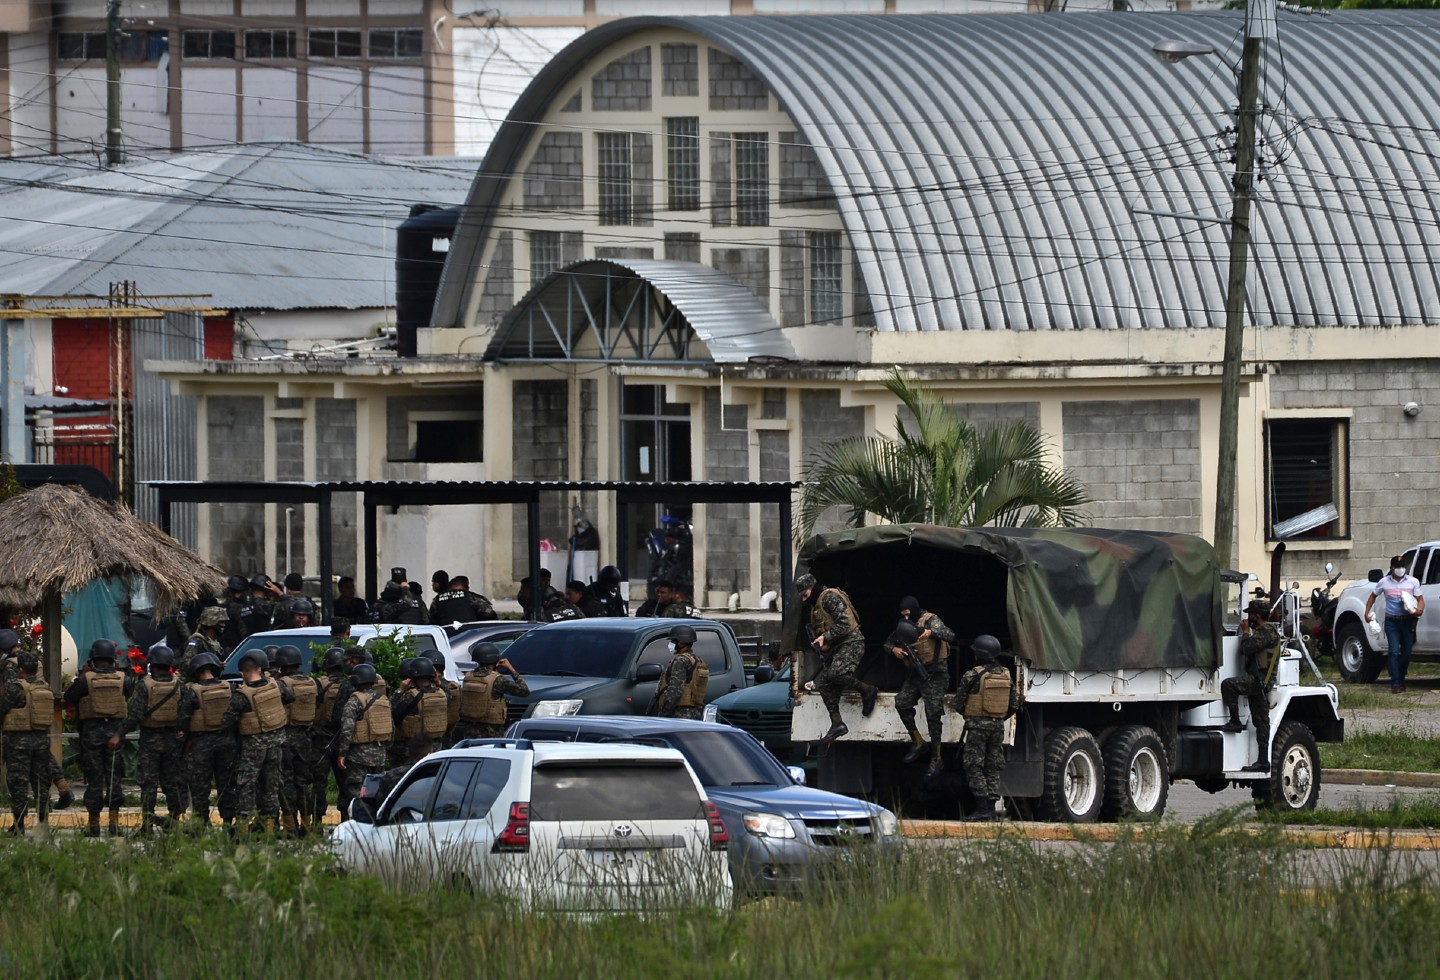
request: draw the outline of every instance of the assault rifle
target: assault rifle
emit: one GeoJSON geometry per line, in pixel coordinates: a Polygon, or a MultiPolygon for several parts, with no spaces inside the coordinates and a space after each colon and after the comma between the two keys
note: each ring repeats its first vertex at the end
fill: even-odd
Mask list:
{"type": "Polygon", "coordinates": [[[928,671],[914,649],[913,644],[919,640],[921,632],[917,626],[907,618],[902,618],[898,624],[890,639],[892,646],[898,647],[904,651],[906,664],[917,676],[922,683],[928,682],[930,676],[928,671]]]}
{"type": "Polygon", "coordinates": [[[818,643],[818,641],[822,634],[813,624],[806,624],[804,628],[808,642],[814,651],[823,658],[828,658],[829,652],[821,647],[818,643]]]}

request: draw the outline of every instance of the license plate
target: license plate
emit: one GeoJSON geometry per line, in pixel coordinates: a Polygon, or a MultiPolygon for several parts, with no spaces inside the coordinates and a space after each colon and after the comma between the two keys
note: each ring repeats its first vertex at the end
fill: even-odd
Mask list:
{"type": "Polygon", "coordinates": [[[638,866],[642,857],[649,857],[649,852],[629,851],[592,851],[592,863],[599,866],[617,869],[632,869],[638,866]]]}

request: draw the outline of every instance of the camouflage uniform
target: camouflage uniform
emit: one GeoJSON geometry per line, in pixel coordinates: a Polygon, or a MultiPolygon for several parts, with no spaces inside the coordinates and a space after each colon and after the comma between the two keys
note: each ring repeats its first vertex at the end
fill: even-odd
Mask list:
{"type": "MultiPolygon", "coordinates": [[[[3,737],[3,754],[6,771],[6,784],[9,794],[16,833],[22,829],[30,804],[31,790],[35,793],[39,824],[47,820],[52,756],[50,749],[50,735],[48,727],[42,730],[6,730],[3,737]]],[[[7,670],[3,690],[0,694],[0,718],[8,722],[11,711],[29,716],[26,688],[17,674],[7,670]]],[[[33,676],[29,681],[35,684],[33,676]]]]}
{"type": "MultiPolygon", "coordinates": [[[[455,726],[453,732],[454,743],[466,739],[502,738],[508,723],[484,724],[468,721],[462,717],[455,726]]],[[[517,674],[502,675],[494,681],[491,693],[494,698],[502,700],[507,694],[525,698],[531,692],[524,678],[517,674]]],[[[492,666],[478,665],[472,675],[482,678],[496,672],[492,666]]]]}
{"type": "Polygon", "coordinates": [[[153,711],[150,702],[153,678],[143,678],[136,684],[134,693],[130,699],[123,730],[127,733],[140,729],[137,751],[137,778],[139,783],[143,826],[148,826],[157,805],[157,787],[164,793],[169,818],[177,820],[187,808],[187,794],[183,771],[183,745],[181,738],[184,729],[179,726],[178,713],[188,688],[177,676],[172,675],[174,689],[164,694],[157,693],[153,711]],[[167,715],[173,709],[177,719],[164,725],[156,725],[147,723],[159,713],[167,715]]]}
{"type": "MultiPolygon", "coordinates": [[[[122,735],[125,722],[123,714],[118,718],[94,718],[78,721],[80,762],[86,781],[84,801],[93,826],[101,811],[108,807],[118,819],[118,810],[123,803],[123,788],[124,766],[121,748],[111,749],[109,743],[113,737],[122,735]]],[[[115,665],[101,660],[92,669],[78,675],[63,696],[66,702],[79,707],[81,701],[90,695],[89,679],[92,675],[105,676],[117,673],[115,665]]],[[[125,673],[121,694],[127,701],[134,691],[134,675],[125,673]]]]}
{"type": "MultiPolygon", "coordinates": [[[[71,793],[60,760],[50,751],[47,764],[49,779],[45,786],[44,792],[40,793],[37,786],[37,796],[44,796],[48,802],[49,787],[52,783],[62,793],[57,809],[65,809],[71,804],[65,799],[71,793]]],[[[0,667],[0,687],[20,678],[17,657],[11,656],[3,661],[3,667],[0,667]]],[[[46,684],[42,664],[34,679],[35,683],[46,684]]]]}
{"type": "Polygon", "coordinates": [[[194,633],[181,652],[177,653],[177,661],[176,672],[183,677],[189,677],[189,665],[192,659],[201,652],[211,652],[223,665],[229,652],[225,646],[218,637],[214,638],[207,636],[203,629],[194,633]]]}
{"type": "Polygon", "coordinates": [[[1239,643],[1242,660],[1242,672],[1237,676],[1224,679],[1221,684],[1222,702],[1232,718],[1238,720],[1238,701],[1242,695],[1247,698],[1252,724],[1255,728],[1261,761],[1269,747],[1270,726],[1269,705],[1265,691],[1263,674],[1269,659],[1281,642],[1281,635],[1275,623],[1265,621],[1242,636],[1239,643]]]}
{"type": "MultiPolygon", "coordinates": [[[[240,735],[238,756],[235,766],[236,816],[243,821],[253,816],[258,809],[262,817],[273,819],[278,815],[282,760],[285,741],[284,725],[276,730],[240,735]]],[[[295,697],[287,686],[268,677],[256,682],[241,682],[233,693],[231,703],[221,727],[228,729],[238,729],[242,716],[251,713],[250,704],[239,687],[258,689],[275,682],[280,689],[281,703],[288,706],[295,697]]]]}
{"type": "MultiPolygon", "coordinates": [[[[923,612],[914,623],[918,630],[931,630],[932,638],[917,642],[914,646],[917,656],[928,671],[928,680],[922,681],[916,671],[908,668],[905,681],[895,699],[895,707],[900,719],[908,732],[916,732],[916,705],[923,698],[930,744],[937,745],[941,743],[944,711],[943,698],[949,681],[948,664],[948,645],[954,643],[955,635],[935,613],[923,612]]],[[[886,650],[897,644],[893,636],[886,641],[886,650]]]]}
{"type": "MultiPolygon", "coordinates": [[[[1000,795],[999,781],[1005,766],[1005,756],[1002,742],[1005,718],[999,718],[966,714],[964,718],[964,731],[963,766],[972,794],[979,799],[998,799],[1000,795]]],[[[979,690],[981,676],[986,673],[1002,674],[1009,678],[1009,672],[1003,665],[991,663],[973,667],[960,678],[956,691],[956,703],[963,707],[967,698],[979,690]]],[[[1013,716],[1018,709],[1018,694],[1012,680],[1010,687],[1006,718],[1013,716]]]]}
{"type": "Polygon", "coordinates": [[[186,780],[197,819],[207,825],[210,818],[210,803],[212,786],[219,793],[217,802],[220,818],[227,824],[234,819],[236,809],[235,766],[237,747],[234,729],[228,706],[216,731],[203,730],[203,721],[194,717],[200,706],[200,692],[209,688],[219,688],[229,692],[229,682],[212,679],[192,682],[181,706],[180,727],[189,733],[184,754],[186,780]],[[225,719],[230,719],[229,728],[225,719]]]}
{"type": "Polygon", "coordinates": [[[684,599],[673,599],[658,611],[657,615],[662,618],[699,618],[698,611],[694,606],[684,599]]]}
{"type": "Polygon", "coordinates": [[[820,694],[827,710],[833,714],[838,714],[841,694],[844,690],[865,690],[869,687],[858,680],[856,672],[864,652],[864,638],[857,622],[852,621],[848,597],[838,589],[826,588],[821,593],[811,613],[812,623],[823,631],[816,636],[824,636],[828,656],[821,671],[814,679],[815,688],[820,694]]]}
{"type": "MultiPolygon", "coordinates": [[[[419,711],[422,695],[438,691],[445,696],[448,716],[450,700],[450,692],[432,682],[423,687],[418,686],[402,687],[390,701],[396,737],[392,745],[396,763],[403,758],[407,750],[406,739],[411,736],[402,733],[402,725],[408,717],[419,711]]],[[[442,735],[429,741],[426,750],[426,754],[443,749],[445,736],[442,732],[442,735]]]]}
{"type": "MultiPolygon", "coordinates": [[[[315,814],[313,789],[318,753],[312,737],[313,724],[319,721],[318,690],[315,705],[315,722],[303,723],[296,721],[292,709],[290,723],[282,731],[284,738],[282,757],[282,807],[289,820],[292,816],[302,825],[308,825],[315,814]]],[[[281,679],[287,684],[302,683],[310,679],[307,674],[285,674],[281,679]]],[[[323,801],[325,786],[322,782],[320,792],[323,801]]],[[[319,814],[323,818],[324,807],[319,814]]]]}
{"type": "MultiPolygon", "coordinates": [[[[705,665],[690,647],[683,647],[673,656],[658,684],[647,714],[693,720],[703,720],[703,707],[683,706],[680,703],[696,672],[705,665]]],[[[704,680],[699,681],[698,699],[703,702],[708,675],[707,669],[704,680]]]]}
{"type": "Polygon", "coordinates": [[[344,704],[341,712],[337,742],[337,755],[345,759],[344,777],[340,792],[342,815],[346,813],[349,801],[358,796],[367,774],[383,772],[387,767],[387,742],[352,743],[360,716],[376,697],[382,702],[379,710],[389,711],[385,696],[372,687],[364,690],[357,689],[344,704]]]}
{"type": "Polygon", "coordinates": [[[316,680],[319,687],[316,719],[310,730],[312,767],[305,797],[312,820],[319,824],[328,809],[328,791],[330,777],[333,771],[338,787],[343,781],[343,772],[336,764],[337,756],[334,750],[337,739],[338,722],[337,717],[345,701],[337,699],[331,712],[324,711],[327,690],[334,686],[338,693],[348,690],[349,685],[342,668],[335,668],[316,680]]]}

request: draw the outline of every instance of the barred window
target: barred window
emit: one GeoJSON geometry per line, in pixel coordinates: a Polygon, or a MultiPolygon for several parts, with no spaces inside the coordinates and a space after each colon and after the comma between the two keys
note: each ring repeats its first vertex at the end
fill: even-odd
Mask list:
{"type": "Polygon", "coordinates": [[[812,323],[839,323],[843,317],[843,261],[840,232],[809,232],[809,290],[811,314],[810,318],[812,323]]]}
{"type": "Polygon", "coordinates": [[[182,54],[185,59],[234,59],[236,55],[236,34],[232,31],[208,30],[187,30],[182,33],[182,54]]]}
{"type": "Polygon", "coordinates": [[[308,55],[313,58],[360,59],[362,52],[362,41],[361,32],[357,29],[311,29],[308,34],[308,55]]]}
{"type": "Polygon", "coordinates": [[[533,287],[564,266],[562,233],[554,231],[531,231],[530,236],[530,280],[533,287]]]}
{"type": "MultiPolygon", "coordinates": [[[[123,63],[155,63],[168,52],[169,36],[167,31],[125,31],[119,39],[119,56],[123,63]]],[[[85,60],[104,60],[107,56],[105,31],[89,32],[62,32],[57,37],[57,59],[66,61],[85,60]]]]}
{"type": "Polygon", "coordinates": [[[631,133],[598,133],[598,143],[599,223],[603,225],[629,225],[635,222],[633,186],[633,142],[631,133]]]}
{"type": "Polygon", "coordinates": [[[103,60],[106,56],[106,34],[102,32],[61,32],[57,39],[57,56],[59,60],[69,61],[80,60],[103,60]]]}
{"type": "Polygon", "coordinates": [[[276,29],[274,30],[245,30],[244,37],[246,58],[255,60],[276,59],[292,59],[296,57],[296,31],[276,29]]]}
{"type": "Polygon", "coordinates": [[[675,211],[694,211],[700,209],[700,150],[697,117],[673,117],[666,119],[668,208],[675,211]]]}
{"type": "Polygon", "coordinates": [[[423,37],[422,30],[418,28],[372,28],[369,32],[369,56],[373,59],[419,59],[422,55],[423,37]]]}
{"type": "Polygon", "coordinates": [[[768,133],[735,133],[733,137],[734,155],[736,226],[767,226],[769,222],[768,173],[769,154],[768,133]]]}

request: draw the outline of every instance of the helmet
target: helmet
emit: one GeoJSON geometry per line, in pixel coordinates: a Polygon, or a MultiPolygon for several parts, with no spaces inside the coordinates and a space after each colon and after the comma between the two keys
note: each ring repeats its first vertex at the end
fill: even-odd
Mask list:
{"type": "Polygon", "coordinates": [[[200,672],[207,669],[213,670],[218,674],[221,668],[220,660],[212,653],[208,651],[204,651],[192,658],[189,667],[191,679],[197,678],[200,672]]]}
{"type": "Polygon", "coordinates": [[[1270,606],[1266,600],[1260,599],[1254,599],[1246,606],[1245,615],[1257,615],[1269,618],[1270,606]]]}
{"type": "Polygon", "coordinates": [[[697,637],[693,628],[687,625],[678,625],[671,628],[668,635],[670,640],[681,645],[693,645],[696,641],[697,637]]]}
{"type": "Polygon", "coordinates": [[[202,610],[198,620],[198,626],[202,628],[211,627],[223,627],[228,624],[229,616],[226,610],[216,605],[202,610]]]}
{"type": "Polygon", "coordinates": [[[608,565],[601,568],[598,573],[597,579],[597,583],[606,588],[612,588],[618,586],[623,578],[620,571],[615,565],[608,565]]]}
{"type": "Polygon", "coordinates": [[[0,651],[7,651],[19,645],[20,643],[19,637],[15,630],[7,628],[0,629],[0,651]]]}
{"type": "Polygon", "coordinates": [[[356,687],[367,687],[372,685],[376,682],[377,676],[375,669],[372,665],[363,663],[356,666],[350,676],[351,684],[356,687]]]}
{"type": "Polygon", "coordinates": [[[410,679],[425,679],[433,676],[433,665],[426,658],[416,657],[406,659],[400,664],[399,673],[400,677],[410,679]]]}
{"type": "Polygon", "coordinates": [[[242,576],[238,575],[230,575],[227,580],[227,590],[233,592],[241,592],[246,591],[249,586],[246,579],[242,576]]]}
{"type": "Polygon", "coordinates": [[[469,647],[469,652],[473,660],[479,665],[495,665],[501,657],[500,649],[496,644],[486,641],[479,641],[469,647]]]}
{"type": "Polygon", "coordinates": [[[236,666],[243,669],[247,662],[253,664],[257,669],[264,670],[267,666],[267,656],[264,651],[256,649],[251,649],[242,655],[239,659],[236,666]]]}
{"type": "Polygon", "coordinates": [[[150,666],[173,669],[175,661],[174,652],[167,646],[157,644],[150,649],[147,655],[147,659],[150,666]]]}
{"type": "Polygon", "coordinates": [[[299,668],[302,663],[302,654],[298,647],[291,645],[285,645],[280,647],[277,653],[277,662],[281,668],[299,668]]]}
{"type": "Polygon", "coordinates": [[[250,588],[255,589],[266,589],[271,582],[269,576],[263,573],[257,573],[250,581],[250,588]]]}
{"type": "Polygon", "coordinates": [[[444,655],[436,649],[418,654],[421,658],[431,660],[434,671],[443,671],[446,663],[444,655]]]}
{"type": "Polygon", "coordinates": [[[262,664],[263,667],[274,668],[278,666],[278,655],[280,647],[277,645],[268,645],[263,648],[266,663],[262,664]]]}
{"type": "Polygon", "coordinates": [[[797,577],[794,584],[797,597],[801,597],[808,591],[814,588],[817,583],[815,576],[807,573],[797,577]]]}
{"type": "Polygon", "coordinates": [[[89,655],[90,660],[115,661],[117,654],[117,646],[113,641],[106,639],[98,639],[92,645],[89,655]]]}
{"type": "Polygon", "coordinates": [[[290,606],[290,613],[293,615],[301,615],[314,616],[315,612],[314,604],[307,598],[300,598],[293,601],[290,606]]]}
{"type": "Polygon", "coordinates": [[[326,671],[334,670],[343,666],[345,651],[338,647],[332,647],[325,651],[322,662],[322,669],[326,671]]]}
{"type": "Polygon", "coordinates": [[[21,671],[28,674],[38,671],[39,667],[39,659],[34,653],[24,652],[17,657],[18,666],[21,671]]]}
{"type": "Polygon", "coordinates": [[[894,632],[895,637],[901,644],[912,645],[919,640],[921,632],[917,625],[908,618],[901,618],[898,623],[894,632]]]}
{"type": "Polygon", "coordinates": [[[983,634],[975,638],[971,645],[971,649],[975,656],[976,660],[983,662],[994,662],[1001,651],[1001,644],[997,638],[988,634],[983,634]]]}

